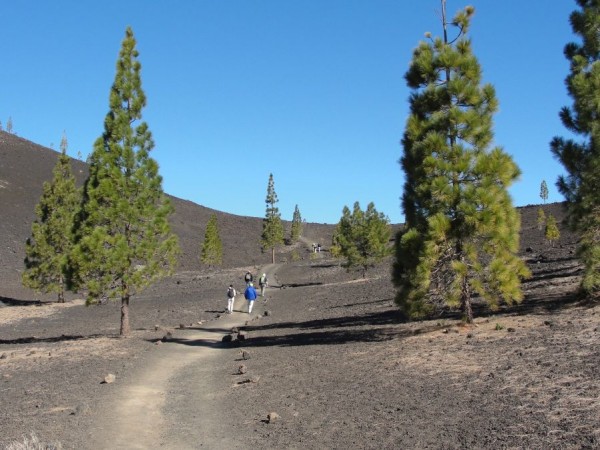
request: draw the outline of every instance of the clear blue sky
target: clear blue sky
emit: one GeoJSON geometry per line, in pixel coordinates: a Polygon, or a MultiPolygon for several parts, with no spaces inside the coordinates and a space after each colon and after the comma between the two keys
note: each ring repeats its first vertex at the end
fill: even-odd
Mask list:
{"type": "MultiPolygon", "coordinates": [[[[157,143],[152,155],[159,163],[165,192],[215,209],[240,215],[264,217],[268,175],[273,172],[282,218],[291,220],[296,203],[307,222],[338,223],[343,206],[359,201],[363,209],[370,201],[394,223],[403,222],[400,200],[404,176],[398,164],[410,93],[403,78],[414,50],[426,31],[441,35],[438,0],[182,0],[24,1],[3,2],[0,35],[3,62],[0,71],[0,119],[4,127],[11,116],[14,130],[21,137],[58,150],[63,130],[68,138],[70,155],[87,157],[96,138],[101,135],[118,53],[127,25],[132,26],[141,56],[143,87],[149,101],[143,115],[157,143]]],[[[540,184],[545,178],[550,190],[549,201],[561,201],[554,184],[563,167],[552,158],[548,144],[554,135],[567,135],[558,117],[560,107],[571,104],[564,85],[569,65],[563,55],[564,44],[575,39],[567,19],[576,6],[574,0],[474,0],[470,2],[447,0],[449,16],[469,3],[476,7],[470,35],[486,81],[494,85],[501,108],[495,117],[495,142],[512,155],[524,174],[511,190],[515,206],[540,203],[540,184]]]]}

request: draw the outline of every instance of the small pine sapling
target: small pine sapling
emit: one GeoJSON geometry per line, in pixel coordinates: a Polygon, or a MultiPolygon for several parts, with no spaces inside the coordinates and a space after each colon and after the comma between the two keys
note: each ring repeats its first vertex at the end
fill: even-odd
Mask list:
{"type": "Polygon", "coordinates": [[[546,216],[544,210],[540,207],[537,212],[537,222],[538,230],[542,231],[545,227],[546,223],[546,216]]]}
{"type": "Polygon", "coordinates": [[[554,246],[554,242],[560,238],[560,233],[557,224],[556,220],[552,214],[549,214],[546,222],[545,233],[545,237],[550,243],[553,248],[554,246]]]}
{"type": "Polygon", "coordinates": [[[223,248],[221,239],[219,234],[218,225],[216,214],[212,214],[207,224],[205,234],[204,241],[201,250],[201,262],[209,266],[216,266],[222,264],[223,254],[223,248]]]}

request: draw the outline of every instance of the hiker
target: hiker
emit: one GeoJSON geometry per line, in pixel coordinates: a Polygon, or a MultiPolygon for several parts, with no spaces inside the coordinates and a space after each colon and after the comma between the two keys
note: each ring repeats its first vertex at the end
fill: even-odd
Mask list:
{"type": "Polygon", "coordinates": [[[259,280],[259,284],[261,291],[261,297],[264,297],[265,290],[268,284],[268,280],[266,275],[267,274],[263,273],[259,280]]]}
{"type": "Polygon", "coordinates": [[[247,271],[244,277],[244,279],[246,283],[247,286],[252,283],[253,279],[253,276],[250,271],[247,271]]]}
{"type": "Polygon", "coordinates": [[[321,250],[321,245],[319,242],[317,245],[317,252],[319,252],[320,254],[321,250]]]}
{"type": "Polygon", "coordinates": [[[228,314],[231,314],[233,311],[234,303],[235,301],[236,291],[233,286],[234,285],[230,285],[227,291],[228,304],[227,309],[228,314]]]}
{"type": "Polygon", "coordinates": [[[246,288],[244,295],[246,299],[248,302],[248,314],[252,313],[253,304],[257,297],[257,294],[255,288],[253,287],[253,283],[250,282],[246,288]]]}

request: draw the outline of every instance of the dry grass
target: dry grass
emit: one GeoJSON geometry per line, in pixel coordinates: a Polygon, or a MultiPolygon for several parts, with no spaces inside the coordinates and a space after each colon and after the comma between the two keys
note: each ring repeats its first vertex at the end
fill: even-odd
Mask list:
{"type": "Polygon", "coordinates": [[[47,443],[41,442],[39,438],[33,433],[31,433],[30,436],[24,436],[21,441],[16,441],[5,446],[4,450],[60,450],[64,447],[59,443],[47,443]]]}

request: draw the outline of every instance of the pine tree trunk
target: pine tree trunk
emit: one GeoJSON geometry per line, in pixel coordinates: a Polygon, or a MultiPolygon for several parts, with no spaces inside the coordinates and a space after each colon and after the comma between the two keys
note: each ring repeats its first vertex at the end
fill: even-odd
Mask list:
{"type": "Polygon", "coordinates": [[[60,285],[58,294],[58,298],[57,302],[60,303],[65,303],[64,294],[64,280],[63,276],[60,276],[59,281],[60,285]]]}
{"type": "Polygon", "coordinates": [[[125,294],[122,298],[121,309],[121,321],[120,336],[126,336],[130,334],[129,311],[129,294],[125,294]]]}
{"type": "Polygon", "coordinates": [[[462,281],[461,298],[461,308],[465,319],[468,324],[473,324],[473,315],[471,299],[470,295],[470,291],[467,278],[465,276],[462,281]]]}
{"type": "Polygon", "coordinates": [[[276,248],[272,247],[272,262],[274,265],[275,261],[275,249],[276,248]]]}

